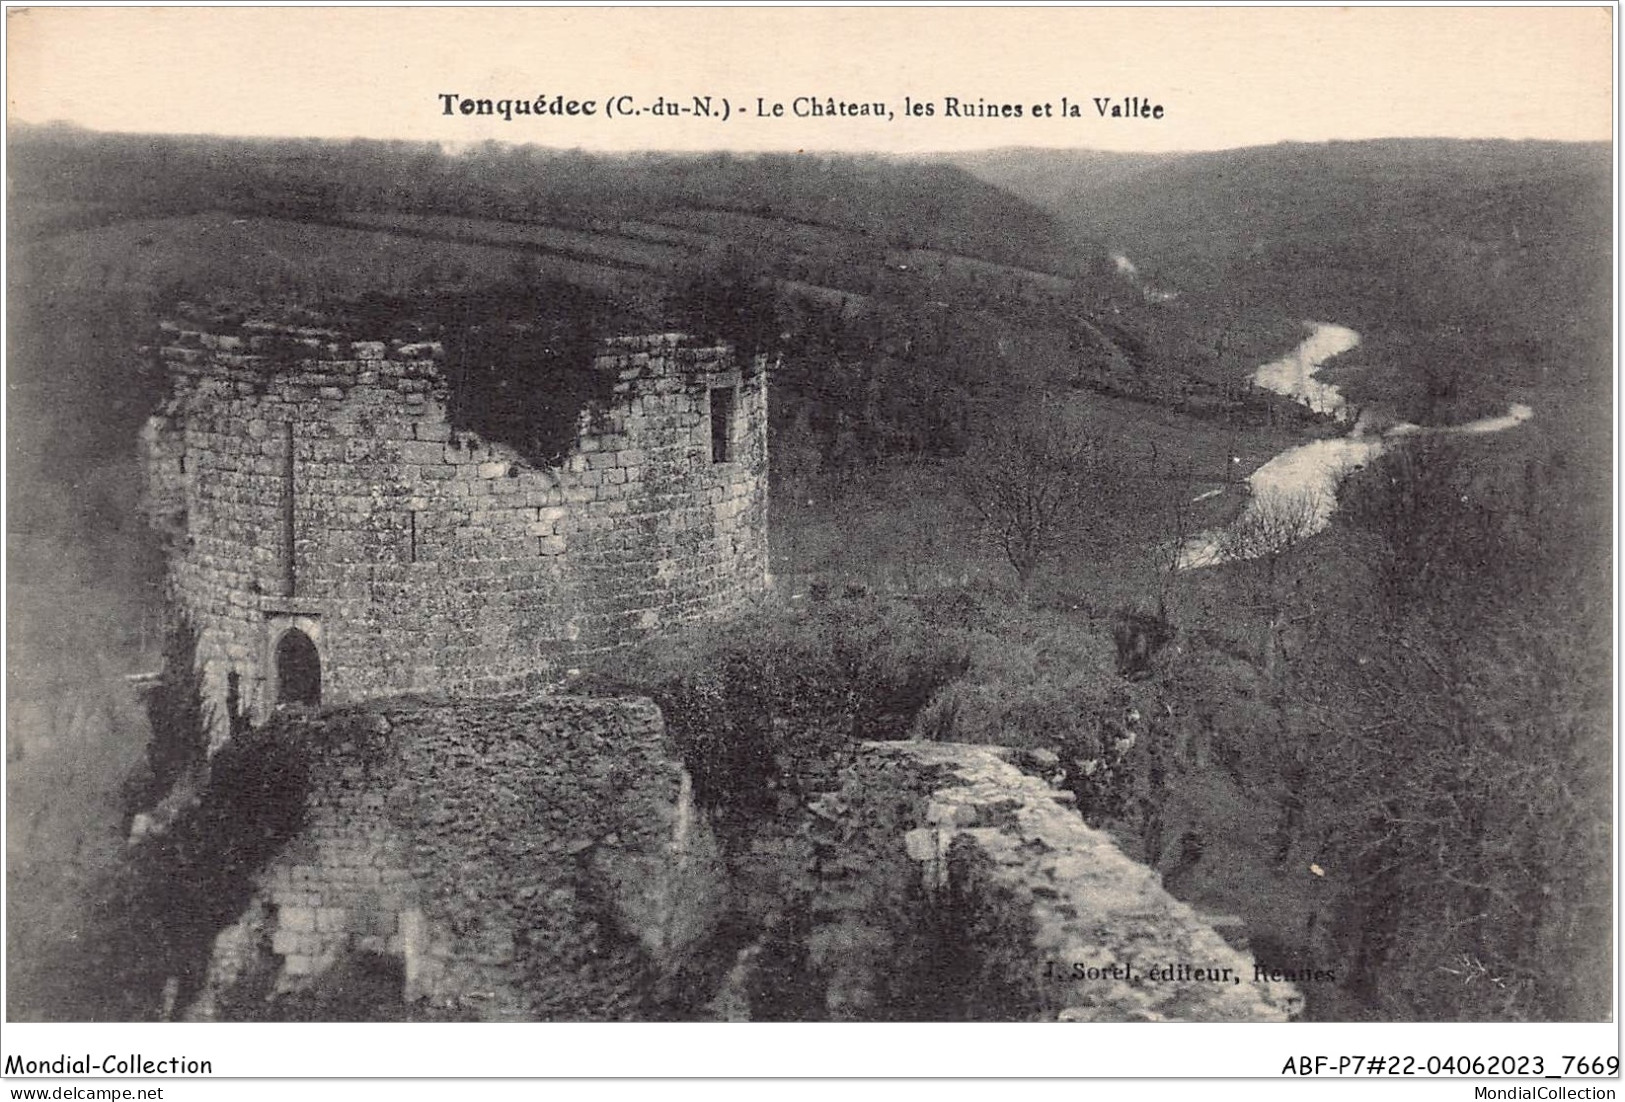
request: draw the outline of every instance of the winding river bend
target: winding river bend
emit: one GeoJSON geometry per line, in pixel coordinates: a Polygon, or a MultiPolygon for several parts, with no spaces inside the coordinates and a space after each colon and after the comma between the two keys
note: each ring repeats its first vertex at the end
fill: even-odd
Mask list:
{"type": "Polygon", "coordinates": [[[1340,389],[1316,377],[1317,370],[1333,357],[1355,348],[1361,339],[1353,329],[1328,323],[1310,323],[1310,335],[1288,354],[1255,370],[1254,384],[1294,399],[1316,411],[1353,424],[1346,436],[1312,441],[1283,451],[1254,471],[1248,479],[1250,498],[1228,536],[1222,531],[1203,532],[1187,542],[1179,556],[1181,570],[1215,565],[1229,558],[1263,553],[1256,540],[1234,538],[1233,532],[1246,528],[1267,533],[1270,526],[1259,521],[1263,512],[1290,513],[1296,519],[1290,538],[1299,538],[1325,529],[1336,506],[1335,489],[1345,473],[1378,457],[1394,439],[1421,434],[1470,435],[1504,431],[1531,419],[1533,411],[1528,405],[1513,404],[1505,415],[1447,427],[1426,427],[1400,422],[1377,434],[1369,431],[1367,416],[1352,409],[1340,389]]]}

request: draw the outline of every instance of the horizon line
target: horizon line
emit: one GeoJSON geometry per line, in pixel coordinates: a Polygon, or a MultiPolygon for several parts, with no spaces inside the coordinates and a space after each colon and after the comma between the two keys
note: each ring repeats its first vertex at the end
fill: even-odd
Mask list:
{"type": "Polygon", "coordinates": [[[1178,149],[1134,149],[1084,145],[1047,145],[1018,142],[961,148],[899,150],[882,147],[658,146],[627,148],[602,148],[490,137],[465,139],[366,135],[254,134],[213,131],[118,130],[100,129],[65,119],[39,121],[7,118],[5,128],[8,145],[15,130],[102,137],[155,138],[256,142],[372,143],[439,147],[442,152],[458,152],[491,145],[608,157],[705,155],[726,154],[745,156],[767,155],[909,159],[939,159],[982,154],[1009,153],[1065,154],[1078,153],[1162,159],[1293,146],[1371,145],[1387,143],[1486,144],[1613,147],[1613,138],[1584,139],[1496,135],[1384,135],[1359,137],[1281,138],[1249,144],[1178,149]]]}

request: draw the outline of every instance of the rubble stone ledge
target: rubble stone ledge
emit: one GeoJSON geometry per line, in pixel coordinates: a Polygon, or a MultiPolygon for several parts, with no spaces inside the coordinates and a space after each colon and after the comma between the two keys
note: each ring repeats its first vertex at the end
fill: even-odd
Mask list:
{"type": "Polygon", "coordinates": [[[865,754],[915,777],[924,795],[924,820],[901,840],[931,892],[958,897],[998,897],[1027,914],[1019,924],[1031,930],[1030,954],[1005,957],[1004,968],[1024,973],[1002,979],[1033,994],[1046,1019],[1068,1021],[1287,1021],[1302,1011],[1303,997],[1291,984],[1255,978],[1255,960],[1230,945],[1190,907],[1168,894],[1155,871],[1127,857],[1107,834],[1086,824],[1073,805],[1074,797],[1011,765],[1012,751],[999,747],[929,742],[866,743],[865,754]],[[969,845],[985,860],[954,860],[969,845]]]}

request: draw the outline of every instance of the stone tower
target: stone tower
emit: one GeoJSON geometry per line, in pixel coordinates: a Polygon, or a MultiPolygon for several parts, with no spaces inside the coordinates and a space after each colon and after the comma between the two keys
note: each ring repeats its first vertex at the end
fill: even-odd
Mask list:
{"type": "Polygon", "coordinates": [[[512,448],[454,428],[447,416],[448,386],[439,344],[349,340],[329,329],[254,321],[227,334],[195,321],[164,322],[159,353],[172,385],[169,398],[143,431],[150,520],[165,534],[171,599],[196,623],[206,694],[223,724],[229,683],[249,713],[261,719],[281,704],[337,703],[411,692],[491,693],[550,683],[579,657],[638,639],[661,628],[726,617],[764,595],[768,580],[766,364],[674,334],[613,339],[598,346],[594,367],[614,379],[609,407],[582,414],[577,440],[556,467],[528,463],[512,448]]]}

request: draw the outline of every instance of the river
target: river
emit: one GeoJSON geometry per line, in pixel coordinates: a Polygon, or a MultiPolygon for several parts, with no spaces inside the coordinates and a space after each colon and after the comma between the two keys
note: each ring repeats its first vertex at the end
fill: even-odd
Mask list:
{"type": "Polygon", "coordinates": [[[1472,435],[1504,431],[1532,418],[1532,407],[1514,403],[1505,415],[1447,427],[1425,427],[1404,422],[1394,423],[1378,434],[1370,431],[1366,413],[1353,409],[1338,388],[1316,377],[1319,368],[1333,357],[1357,347],[1361,339],[1354,330],[1333,324],[1310,322],[1310,335],[1287,355],[1258,367],[1253,376],[1255,385],[1295,399],[1315,411],[1352,424],[1347,436],[1312,441],[1283,451],[1255,470],[1248,480],[1250,499],[1229,530],[1204,532],[1189,540],[1181,551],[1178,565],[1182,570],[1215,565],[1229,558],[1244,558],[1263,553],[1273,540],[1297,540],[1325,529],[1336,507],[1336,487],[1347,472],[1377,458],[1394,439],[1421,434],[1472,435]]]}

